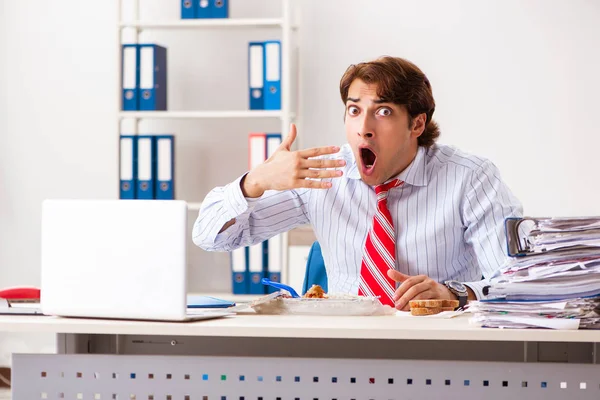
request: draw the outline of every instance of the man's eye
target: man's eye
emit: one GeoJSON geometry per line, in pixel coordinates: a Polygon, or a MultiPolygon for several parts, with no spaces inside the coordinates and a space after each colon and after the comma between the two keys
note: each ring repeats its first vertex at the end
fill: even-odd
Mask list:
{"type": "Polygon", "coordinates": [[[377,115],[383,116],[387,116],[391,115],[391,110],[388,108],[382,108],[377,111],[377,115]]]}
{"type": "Polygon", "coordinates": [[[348,114],[352,115],[356,115],[358,112],[358,108],[354,106],[350,106],[349,108],[348,106],[348,114]]]}

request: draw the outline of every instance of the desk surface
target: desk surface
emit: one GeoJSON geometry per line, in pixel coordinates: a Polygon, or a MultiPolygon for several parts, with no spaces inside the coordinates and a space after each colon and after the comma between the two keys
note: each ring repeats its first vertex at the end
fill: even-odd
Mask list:
{"type": "Polygon", "coordinates": [[[239,314],[231,317],[194,322],[166,322],[65,318],[42,316],[16,316],[4,315],[0,316],[0,331],[10,332],[109,334],[147,335],[251,337],[359,339],[446,340],[571,342],[600,342],[600,331],[585,330],[571,331],[540,330],[536,329],[518,330],[480,328],[470,324],[468,314],[450,319],[386,316],[366,317],[275,316],[269,315],[239,314]]]}

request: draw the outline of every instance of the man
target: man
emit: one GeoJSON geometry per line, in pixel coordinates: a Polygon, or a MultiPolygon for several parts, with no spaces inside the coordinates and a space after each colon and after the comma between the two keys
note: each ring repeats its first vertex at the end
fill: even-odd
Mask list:
{"type": "Polygon", "coordinates": [[[481,298],[488,279],[505,261],[504,218],[522,215],[521,205],[502,181],[496,167],[488,160],[464,153],[452,147],[434,144],[441,132],[432,118],[435,106],[429,81],[417,66],[400,58],[384,57],[373,61],[350,66],[340,81],[340,95],[346,107],[344,119],[348,144],[341,147],[325,147],[296,151],[290,151],[297,129],[292,125],[289,134],[275,153],[265,162],[226,186],[216,188],[206,196],[193,230],[193,240],[199,246],[208,251],[230,251],[238,247],[255,244],[302,224],[311,223],[321,247],[327,271],[329,291],[378,296],[381,302],[407,311],[411,299],[459,299],[462,306],[469,299],[481,298]]]}

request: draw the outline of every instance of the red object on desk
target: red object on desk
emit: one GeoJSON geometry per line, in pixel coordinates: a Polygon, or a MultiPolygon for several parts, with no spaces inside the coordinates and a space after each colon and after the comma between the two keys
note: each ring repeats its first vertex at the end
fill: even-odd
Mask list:
{"type": "Polygon", "coordinates": [[[33,287],[14,287],[12,288],[8,288],[0,290],[0,298],[10,300],[40,299],[40,293],[41,293],[40,289],[33,287]]]}

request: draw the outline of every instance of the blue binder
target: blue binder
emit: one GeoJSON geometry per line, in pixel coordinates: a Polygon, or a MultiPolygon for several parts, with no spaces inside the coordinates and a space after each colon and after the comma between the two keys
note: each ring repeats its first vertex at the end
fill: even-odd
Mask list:
{"type": "MultiPolygon", "coordinates": [[[[266,259],[266,275],[272,282],[281,282],[281,273],[283,265],[283,242],[282,235],[280,234],[268,239],[265,247],[266,259]]],[[[269,134],[266,134],[266,151],[265,153],[267,158],[272,156],[282,142],[282,135],[273,133],[269,134]]],[[[265,286],[269,294],[279,290],[271,286],[265,286]]]]}
{"type": "Polygon", "coordinates": [[[265,105],[264,100],[264,43],[260,42],[249,42],[248,63],[249,89],[249,108],[252,110],[263,110],[265,105]]]}
{"type": "Polygon", "coordinates": [[[265,57],[264,68],[264,110],[281,110],[281,41],[268,41],[264,43],[264,53],[265,57]]]}
{"type": "Polygon", "coordinates": [[[134,111],[139,109],[138,95],[139,73],[139,52],[137,44],[124,44],[122,47],[122,63],[121,67],[122,81],[122,110],[127,111],[134,111]]]}
{"type": "Polygon", "coordinates": [[[214,18],[228,18],[229,14],[229,1],[227,0],[211,0],[212,4],[211,5],[211,17],[214,18]]]}
{"type": "Polygon", "coordinates": [[[139,135],[137,138],[137,189],[136,191],[137,199],[151,200],[155,198],[154,190],[155,186],[156,162],[156,142],[154,136],[148,135],[139,135]]]}
{"type": "Polygon", "coordinates": [[[167,110],[167,48],[153,44],[139,44],[139,88],[138,90],[140,110],[167,110]]]}
{"type": "Polygon", "coordinates": [[[194,19],[195,17],[195,9],[196,1],[194,0],[181,0],[181,19],[194,19]]]}
{"type": "Polygon", "coordinates": [[[196,1],[195,8],[195,17],[198,18],[202,19],[211,18],[212,16],[212,7],[213,9],[212,2],[214,0],[193,0],[196,1]]]}
{"type": "Polygon", "coordinates": [[[156,169],[157,171],[155,183],[155,198],[162,200],[173,200],[175,197],[174,182],[174,164],[175,153],[174,149],[175,145],[175,140],[173,135],[158,135],[155,137],[156,141],[156,169]]]}
{"type": "Polygon", "coordinates": [[[137,141],[135,135],[120,135],[120,199],[135,199],[136,197],[137,156],[137,141]]]}
{"type": "Polygon", "coordinates": [[[259,243],[249,247],[248,265],[249,273],[249,294],[265,294],[266,287],[261,283],[264,276],[265,264],[264,246],[264,242],[259,243]]]}
{"type": "MultiPolygon", "coordinates": [[[[271,240],[266,240],[262,242],[263,254],[263,277],[266,277],[273,281],[275,282],[281,282],[280,275],[274,274],[270,274],[270,266],[271,268],[270,261],[271,261],[270,256],[270,250],[271,240]],[[276,278],[273,280],[271,278],[271,277],[276,278]]],[[[272,290],[277,288],[271,286],[263,285],[263,293],[266,294],[271,293],[278,290],[272,290]]],[[[261,283],[262,285],[262,278],[261,283]]]]}
{"type": "Polygon", "coordinates": [[[248,247],[242,247],[231,251],[232,289],[233,294],[249,294],[248,273],[248,247]]]}

